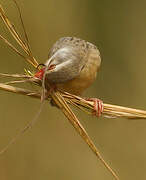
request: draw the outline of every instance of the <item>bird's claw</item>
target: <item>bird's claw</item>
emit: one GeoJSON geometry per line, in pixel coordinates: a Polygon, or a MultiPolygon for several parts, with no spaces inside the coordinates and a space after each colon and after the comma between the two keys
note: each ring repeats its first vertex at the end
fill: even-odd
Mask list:
{"type": "Polygon", "coordinates": [[[93,113],[94,116],[100,117],[103,112],[104,108],[103,101],[99,99],[95,98],[89,98],[86,100],[94,102],[94,106],[93,113]]]}

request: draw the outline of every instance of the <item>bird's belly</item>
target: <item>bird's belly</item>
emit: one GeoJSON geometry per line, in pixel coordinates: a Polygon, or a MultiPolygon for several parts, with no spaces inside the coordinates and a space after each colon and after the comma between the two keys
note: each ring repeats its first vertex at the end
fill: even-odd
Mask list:
{"type": "Polygon", "coordinates": [[[72,94],[79,95],[81,95],[83,92],[85,90],[92,84],[96,77],[97,71],[97,66],[91,66],[92,70],[91,71],[90,66],[88,63],[88,67],[86,67],[81,71],[80,75],[75,78],[71,80],[61,84],[57,84],[58,89],[68,92],[72,94]]]}

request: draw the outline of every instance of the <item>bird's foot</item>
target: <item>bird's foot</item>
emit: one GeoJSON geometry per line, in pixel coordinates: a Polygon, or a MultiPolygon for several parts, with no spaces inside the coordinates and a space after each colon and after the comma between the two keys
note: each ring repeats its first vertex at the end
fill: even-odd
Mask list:
{"type": "Polygon", "coordinates": [[[102,100],[95,98],[86,98],[86,100],[94,102],[94,108],[92,114],[95,116],[100,117],[103,112],[104,108],[104,105],[102,100]]]}

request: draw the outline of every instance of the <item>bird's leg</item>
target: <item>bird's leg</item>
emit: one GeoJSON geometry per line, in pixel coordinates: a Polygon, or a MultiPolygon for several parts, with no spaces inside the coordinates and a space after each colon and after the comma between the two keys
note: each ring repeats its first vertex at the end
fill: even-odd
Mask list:
{"type": "Polygon", "coordinates": [[[86,100],[94,102],[94,106],[93,115],[98,116],[96,117],[100,117],[104,109],[103,101],[99,99],[95,98],[86,98],[86,100]]]}
{"type": "Polygon", "coordinates": [[[46,88],[46,86],[43,90],[42,88],[41,102],[42,102],[49,97],[52,92],[55,91],[56,91],[57,88],[56,85],[52,84],[50,85],[49,83],[49,87],[46,88]]]}
{"type": "MultiPolygon", "coordinates": [[[[45,82],[47,81],[45,77],[45,75],[46,67],[41,68],[40,70],[39,67],[39,66],[43,65],[41,66],[46,66],[43,64],[38,64],[40,65],[36,68],[38,69],[39,69],[36,73],[35,73],[34,77],[39,79],[40,80],[42,85],[42,89],[41,102],[42,102],[49,97],[50,93],[55,90],[57,89],[55,88],[57,88],[55,84],[50,84],[49,82],[45,82]]],[[[54,65],[53,65],[48,68],[46,69],[50,70],[54,68],[56,66],[54,65]]]]}

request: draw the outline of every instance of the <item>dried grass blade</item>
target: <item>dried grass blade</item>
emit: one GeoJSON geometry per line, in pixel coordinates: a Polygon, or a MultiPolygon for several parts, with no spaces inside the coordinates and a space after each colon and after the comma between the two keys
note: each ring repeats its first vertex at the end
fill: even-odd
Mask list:
{"type": "Polygon", "coordinates": [[[39,109],[39,110],[35,116],[31,121],[27,123],[25,127],[20,130],[15,136],[16,137],[13,137],[5,147],[0,151],[0,155],[1,155],[6,152],[11,145],[15,143],[18,138],[20,138],[20,136],[26,132],[28,130],[32,128],[38,119],[39,116],[42,111],[43,105],[45,103],[41,104],[40,108],[39,109]]]}
{"type": "Polygon", "coordinates": [[[108,114],[111,113],[114,117],[114,115],[120,117],[124,117],[130,119],[146,119],[146,111],[142,110],[135,109],[131,108],[124,107],[115,105],[104,104],[104,114],[110,115],[108,114]]]}
{"type": "Polygon", "coordinates": [[[13,50],[19,55],[25,59],[27,58],[15,48],[8,40],[1,35],[0,34],[0,39],[1,39],[13,50]]]}
{"type": "Polygon", "coordinates": [[[29,57],[30,57],[29,62],[30,63],[36,68],[38,66],[38,62],[36,61],[34,57],[31,57],[31,52],[30,52],[28,47],[26,43],[24,43],[22,39],[16,30],[14,25],[10,22],[7,16],[6,16],[4,11],[0,3],[0,16],[2,19],[7,28],[13,37],[20,46],[29,57]]]}
{"type": "Polygon", "coordinates": [[[18,50],[5,38],[1,35],[0,34],[0,39],[4,41],[13,51],[23,58],[29,63],[31,64],[35,67],[38,67],[35,65],[34,64],[31,59],[30,59],[26,57],[18,50]]]}
{"type": "Polygon", "coordinates": [[[31,82],[31,80],[29,79],[25,80],[27,79],[23,80],[18,80],[6,82],[4,84],[8,85],[9,84],[13,84],[24,83],[31,82]]]}
{"type": "Polygon", "coordinates": [[[38,65],[37,60],[33,57],[30,44],[29,41],[29,40],[25,27],[22,16],[20,7],[19,6],[16,0],[13,0],[13,1],[15,4],[18,10],[20,19],[24,33],[25,39],[26,39],[27,47],[29,51],[28,50],[29,56],[30,56],[32,60],[35,65],[35,69],[38,65]]]}
{"type": "Polygon", "coordinates": [[[19,78],[24,78],[28,79],[32,77],[31,76],[20,74],[12,74],[0,73],[0,76],[4,77],[8,77],[19,78]]]}
{"type": "Polygon", "coordinates": [[[51,94],[52,98],[60,109],[61,109],[63,113],[79,134],[88,145],[90,148],[95,154],[98,158],[103,164],[107,169],[113,176],[116,180],[119,180],[118,176],[116,174],[112,169],[105,161],[101,155],[92,141],[83,127],[73,112],[67,104],[65,100],[61,94],[57,91],[58,92],[54,92],[51,94]]]}
{"type": "Polygon", "coordinates": [[[14,28],[14,25],[12,25],[7,16],[6,16],[4,11],[1,5],[0,6],[0,15],[2,19],[9,31],[12,35],[14,38],[23,49],[26,53],[27,54],[29,55],[27,46],[26,45],[22,40],[19,35],[14,28]]]}
{"type": "Polygon", "coordinates": [[[41,96],[39,92],[37,92],[25,89],[12,86],[8,85],[3,84],[5,83],[0,83],[0,89],[8,92],[19,94],[28,96],[40,99],[41,96]]]}
{"type": "MultiPolygon", "coordinates": [[[[13,1],[15,4],[18,10],[19,15],[22,26],[24,33],[27,44],[28,50],[29,48],[29,52],[31,52],[31,49],[30,46],[28,37],[25,27],[22,16],[20,7],[19,6],[16,0],[13,0],[13,1]]],[[[33,53],[31,53],[31,54],[32,54],[33,53]]]]}
{"type": "MultiPolygon", "coordinates": [[[[135,109],[131,108],[124,107],[115,105],[107,104],[104,103],[104,107],[103,116],[110,118],[112,118],[119,117],[129,119],[146,119],[146,111],[142,110],[135,109]]],[[[84,108],[86,109],[85,112],[88,111],[87,113],[91,115],[94,108],[94,103],[90,101],[88,101],[82,98],[65,92],[61,92],[62,95],[68,103],[74,105],[74,106],[79,108],[79,109],[83,110],[82,108],[84,108]],[[80,106],[82,107],[81,109],[80,106]]],[[[26,95],[28,96],[28,93],[30,97],[34,97],[41,98],[40,93],[33,91],[28,90],[26,89],[14,87],[9,85],[5,85],[4,83],[0,83],[0,89],[3,90],[19,94],[26,95]],[[37,94],[37,96],[34,95],[37,94]]],[[[37,79],[33,79],[32,77],[31,81],[36,83],[37,84],[38,84],[37,79]]]]}

